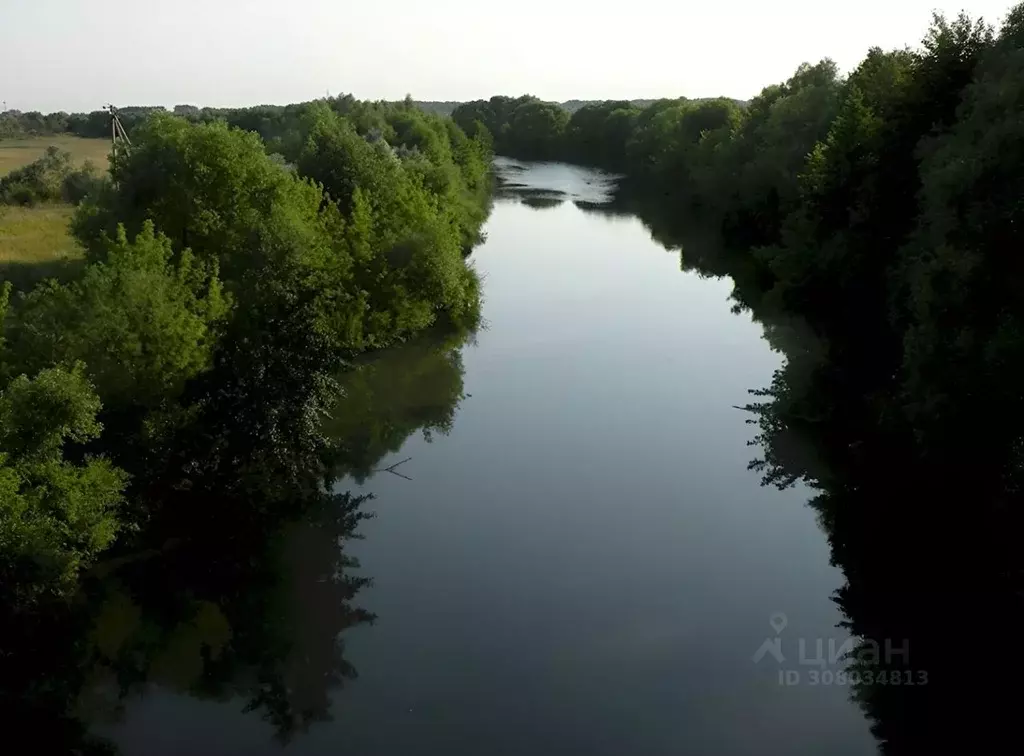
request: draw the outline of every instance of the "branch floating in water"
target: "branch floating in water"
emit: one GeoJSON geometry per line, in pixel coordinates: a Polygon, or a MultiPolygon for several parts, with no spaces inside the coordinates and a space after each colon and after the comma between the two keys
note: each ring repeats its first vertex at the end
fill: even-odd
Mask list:
{"type": "Polygon", "coordinates": [[[412,481],[413,479],[395,470],[399,466],[411,460],[413,458],[406,458],[388,467],[374,470],[374,472],[387,472],[407,480],[412,481]]]}

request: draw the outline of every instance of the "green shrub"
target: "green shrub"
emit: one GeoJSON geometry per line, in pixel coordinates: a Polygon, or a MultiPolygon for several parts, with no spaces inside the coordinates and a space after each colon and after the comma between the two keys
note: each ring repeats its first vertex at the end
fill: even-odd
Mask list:
{"type": "Polygon", "coordinates": [[[95,165],[88,161],[80,168],[74,169],[71,153],[50,145],[41,158],[0,178],[0,204],[32,206],[42,203],[62,201],[77,204],[103,184],[103,179],[96,175],[95,165]]]}

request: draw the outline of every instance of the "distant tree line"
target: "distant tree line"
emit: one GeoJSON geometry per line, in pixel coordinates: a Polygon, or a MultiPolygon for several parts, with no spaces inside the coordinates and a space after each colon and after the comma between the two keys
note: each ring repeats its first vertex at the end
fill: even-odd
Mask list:
{"type": "MultiPolygon", "coordinates": [[[[66,134],[86,138],[104,138],[110,136],[110,121],[108,112],[101,110],[84,113],[71,113],[61,112],[46,114],[35,111],[25,112],[10,110],[0,113],[0,139],[31,136],[49,136],[66,134]]],[[[150,114],[167,112],[196,121],[224,120],[233,125],[241,126],[243,121],[254,117],[275,119],[287,111],[303,107],[302,105],[267,105],[243,108],[215,108],[181,104],[169,109],[162,106],[129,106],[117,110],[128,131],[142,123],[150,114]]],[[[466,103],[458,101],[419,101],[408,98],[407,102],[426,113],[442,116],[449,116],[466,103]]],[[[605,101],[585,100],[570,100],[560,103],[554,103],[571,114],[584,107],[602,105],[605,101]]],[[[642,109],[658,101],[648,99],[627,101],[629,106],[642,109]]],[[[356,101],[349,95],[343,95],[336,99],[356,101]]]]}
{"type": "MultiPolygon", "coordinates": [[[[29,112],[10,110],[0,113],[0,139],[30,136],[49,136],[66,134],[86,138],[109,138],[111,133],[110,116],[107,111],[99,110],[86,113],[73,113],[59,112],[47,114],[33,111],[29,112]]],[[[151,113],[166,112],[165,108],[158,106],[132,106],[119,109],[118,112],[122,120],[128,128],[142,123],[151,113]]]]}
{"type": "Polygon", "coordinates": [[[703,128],[715,128],[732,119],[739,118],[748,103],[728,98],[601,101],[574,100],[563,103],[547,102],[529,95],[519,97],[495,96],[490,99],[463,103],[453,111],[452,118],[464,129],[473,130],[477,122],[491,132],[496,152],[521,159],[562,160],[587,164],[619,171],[656,165],[659,172],[671,174],[674,167],[664,158],[676,158],[669,142],[683,140],[696,129],[698,138],[703,128]]]}

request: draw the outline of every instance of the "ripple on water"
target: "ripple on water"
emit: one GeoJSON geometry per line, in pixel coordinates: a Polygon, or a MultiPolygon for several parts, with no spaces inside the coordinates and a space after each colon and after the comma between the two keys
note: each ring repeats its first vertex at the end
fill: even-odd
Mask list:
{"type": "Polygon", "coordinates": [[[498,197],[517,199],[532,207],[543,208],[556,206],[565,201],[581,202],[589,204],[604,204],[612,201],[619,177],[602,171],[569,164],[552,162],[538,162],[524,163],[507,157],[498,156],[493,161],[498,184],[498,197]]]}

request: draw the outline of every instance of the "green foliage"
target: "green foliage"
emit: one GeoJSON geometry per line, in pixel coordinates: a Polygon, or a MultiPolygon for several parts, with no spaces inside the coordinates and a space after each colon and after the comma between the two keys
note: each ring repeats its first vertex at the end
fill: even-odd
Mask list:
{"type": "Polygon", "coordinates": [[[83,362],[105,405],[153,406],[180,393],[185,382],[209,366],[219,325],[227,315],[229,303],[222,291],[214,263],[203,263],[186,249],[174,262],[170,240],[155,234],[152,222],[146,222],[138,236],[130,243],[122,226],[115,241],[106,243],[104,261],[90,265],[80,279],[67,284],[49,280],[18,301],[8,331],[9,351],[14,373],[31,372],[53,365],[83,362]]]}
{"type": "Polygon", "coordinates": [[[79,572],[113,543],[116,532],[167,526],[197,505],[233,521],[253,516],[278,517],[337,500],[325,492],[334,474],[353,465],[337,458],[350,453],[324,437],[323,422],[340,389],[334,379],[347,357],[399,342],[438,322],[475,324],[479,317],[479,281],[463,255],[477,240],[489,206],[490,172],[486,131],[468,136],[451,121],[403,105],[360,103],[348,97],[321,103],[232,113],[239,122],[254,117],[264,136],[234,128],[218,118],[200,124],[159,112],[135,124],[132,147],[112,159],[111,180],[94,187],[58,150],[14,177],[8,188],[32,185],[33,198],[88,194],[72,224],[87,253],[83,272],[63,283],[50,279],[12,300],[9,283],[0,293],[0,498],[0,563],[13,606],[72,591],[79,572]],[[87,455],[102,449],[113,462],[87,455]]]}
{"type": "Polygon", "coordinates": [[[67,113],[57,113],[46,115],[35,111],[24,113],[16,111],[0,112],[0,138],[14,138],[28,135],[45,134],[51,135],[65,131],[67,127],[67,113]]]}
{"type": "Polygon", "coordinates": [[[627,143],[632,135],[641,111],[628,102],[620,101],[612,101],[604,103],[585,105],[572,114],[565,131],[566,148],[573,160],[580,163],[606,166],[615,170],[627,170],[626,157],[627,143]]]}
{"type": "Polygon", "coordinates": [[[499,153],[524,159],[551,160],[564,158],[564,135],[569,122],[569,113],[558,104],[544,102],[532,96],[515,98],[496,96],[487,101],[478,101],[462,104],[452,113],[452,118],[467,134],[476,132],[478,123],[492,134],[494,150],[499,153]]]}
{"type": "MultiPolygon", "coordinates": [[[[1019,199],[1024,191],[1024,136],[1019,115],[1024,109],[1024,8],[1020,6],[1008,19],[997,42],[977,56],[973,48],[978,36],[967,35],[967,24],[960,24],[960,32],[943,25],[935,33],[959,37],[964,56],[945,55],[957,66],[965,57],[978,56],[977,68],[961,99],[955,123],[946,134],[928,137],[921,145],[921,220],[912,240],[903,251],[905,256],[900,272],[909,278],[905,290],[908,300],[899,320],[905,322],[903,366],[907,376],[906,394],[915,422],[927,430],[929,440],[951,443],[948,429],[976,428],[990,455],[999,455],[1007,472],[1016,462],[1014,448],[1024,410],[1020,405],[1015,367],[1024,364],[1024,320],[1021,315],[1024,274],[1015,251],[1021,244],[1024,212],[1019,199]],[[961,392],[972,385],[971,402],[965,402],[961,392]]],[[[937,77],[937,65],[928,73],[937,77]]]]}
{"type": "Polygon", "coordinates": [[[838,78],[835,63],[826,59],[813,66],[805,64],[784,84],[767,88],[751,102],[734,143],[728,148],[724,176],[735,176],[735,184],[714,191],[727,215],[727,221],[734,228],[744,228],[745,243],[767,243],[777,239],[783,219],[796,208],[799,198],[799,178],[804,162],[817,143],[824,139],[837,112],[842,83],[838,78]]]}
{"type": "Polygon", "coordinates": [[[61,196],[64,201],[78,206],[88,197],[99,193],[105,185],[106,179],[98,175],[95,165],[90,161],[86,161],[80,168],[70,171],[63,177],[61,185],[61,196]]]}
{"type": "Polygon", "coordinates": [[[116,236],[118,225],[124,225],[130,237],[139,233],[147,219],[154,222],[157,230],[169,238],[176,253],[189,247],[200,260],[217,262],[226,281],[236,282],[244,272],[276,260],[321,254],[328,244],[319,215],[321,196],[316,188],[297,179],[268,156],[258,136],[232,129],[221,123],[194,125],[173,116],[154,116],[134,133],[132,150],[119,152],[111,164],[113,186],[80,208],[72,228],[86,249],[89,260],[102,260],[108,251],[107,240],[116,236]]]}
{"type": "Polygon", "coordinates": [[[563,135],[569,120],[569,113],[556,104],[532,100],[519,105],[512,111],[505,137],[509,144],[509,153],[526,159],[545,160],[556,159],[561,151],[563,135]]]}
{"type": "Polygon", "coordinates": [[[415,157],[403,158],[383,140],[368,141],[358,135],[352,125],[326,108],[313,113],[314,123],[297,165],[300,172],[322,185],[328,198],[346,221],[340,237],[353,262],[353,273],[360,290],[367,293],[371,315],[366,326],[368,344],[385,345],[393,334],[408,334],[434,324],[441,311],[457,320],[474,319],[480,298],[474,274],[462,260],[462,232],[455,208],[440,201],[445,197],[425,187],[425,171],[415,157]]]}
{"type": "Polygon", "coordinates": [[[774,278],[772,295],[787,309],[810,319],[848,354],[853,372],[867,385],[874,385],[890,376],[901,349],[901,326],[892,327],[889,314],[902,312],[906,286],[906,244],[913,236],[918,222],[920,187],[919,146],[948,130],[955,120],[957,106],[990,36],[986,30],[962,17],[952,25],[937,19],[922,51],[910,56],[901,53],[886,57],[874,50],[845,84],[838,112],[826,136],[813,150],[800,177],[801,201],[785,221],[780,243],[757,253],[774,278]]]}
{"type": "Polygon", "coordinates": [[[6,204],[30,206],[45,202],[57,202],[61,201],[78,204],[102,186],[103,180],[97,176],[95,166],[88,162],[80,168],[74,168],[71,153],[51,145],[39,159],[0,178],[0,204],[6,204]]]}
{"type": "MultiPolygon", "coordinates": [[[[34,724],[45,751],[101,753],[112,747],[86,734],[79,707],[113,671],[125,695],[137,684],[159,683],[202,698],[244,697],[284,741],[331,714],[331,692],[356,673],[341,654],[338,633],[373,616],[348,604],[368,579],[343,573],[358,565],[337,548],[361,520],[360,498],[333,492],[338,475],[367,468],[414,430],[446,430],[461,396],[461,365],[454,347],[411,367],[403,386],[412,398],[395,416],[387,405],[347,401],[339,378],[361,352],[398,344],[433,324],[475,324],[479,318],[479,280],[465,260],[487,215],[491,188],[489,133],[475,128],[470,137],[449,119],[422,113],[411,104],[361,103],[346,96],[320,103],[226,111],[176,108],[187,119],[137,108],[119,111],[133,145],[116,153],[109,183],[70,169],[70,158],[54,150],[2,186],[26,201],[85,198],[72,225],[87,254],[81,270],[12,297],[10,282],[0,285],[0,643],[0,705],[34,724]],[[320,597],[311,603],[294,600],[312,590],[320,597]],[[285,559],[296,573],[281,579],[285,559]]],[[[84,134],[110,128],[106,113],[65,117],[62,128],[84,134]]],[[[3,117],[0,131],[30,120],[3,117]]]]}
{"type": "Polygon", "coordinates": [[[41,158],[0,178],[0,202],[7,204],[32,205],[42,202],[60,200],[60,194],[62,177],[71,169],[71,154],[50,146],[41,158]]]}
{"type": "Polygon", "coordinates": [[[478,294],[474,273],[463,263],[462,250],[476,241],[486,211],[487,155],[479,144],[437,118],[413,111],[333,101],[288,111],[295,129],[289,139],[302,141],[301,149],[292,152],[297,174],[268,155],[259,136],[216,122],[196,125],[172,116],[156,116],[135,132],[131,151],[119,154],[112,166],[113,185],[79,210],[73,227],[94,261],[106,256],[107,241],[121,223],[132,235],[149,219],[169,239],[175,254],[189,248],[198,260],[215,263],[241,309],[265,305],[254,293],[268,273],[299,277],[319,292],[315,327],[330,331],[339,348],[352,351],[382,346],[432,324],[443,313],[456,319],[475,317],[478,294]],[[393,148],[384,135],[403,141],[393,148]],[[354,120],[336,114],[347,107],[354,120]]]}
{"type": "Polygon", "coordinates": [[[86,458],[77,464],[64,460],[66,448],[98,437],[100,429],[95,417],[101,405],[80,364],[71,368],[54,368],[41,371],[33,380],[23,375],[10,382],[0,393],[0,580],[9,601],[30,602],[47,593],[63,594],[73,589],[79,572],[86,567],[113,541],[118,529],[117,511],[126,481],[124,474],[103,458],[86,458]]]}

